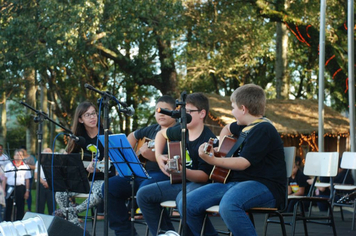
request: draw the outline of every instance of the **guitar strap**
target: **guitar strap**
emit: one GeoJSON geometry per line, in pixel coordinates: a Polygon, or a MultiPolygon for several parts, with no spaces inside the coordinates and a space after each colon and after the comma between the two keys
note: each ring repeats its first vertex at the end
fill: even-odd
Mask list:
{"type": "Polygon", "coordinates": [[[247,135],[252,129],[253,128],[257,125],[263,122],[268,122],[272,123],[270,120],[264,117],[256,120],[252,123],[244,128],[241,132],[239,136],[239,137],[234,145],[226,155],[226,157],[231,157],[237,150],[242,144],[247,136],[247,135]]]}

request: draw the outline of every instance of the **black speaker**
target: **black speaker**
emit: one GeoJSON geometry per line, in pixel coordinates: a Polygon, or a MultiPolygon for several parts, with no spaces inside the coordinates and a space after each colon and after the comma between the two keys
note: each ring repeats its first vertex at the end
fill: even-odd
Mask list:
{"type": "MultiPolygon", "coordinates": [[[[43,220],[49,236],[78,236],[83,235],[84,231],[82,228],[68,221],[63,219],[56,216],[54,216],[42,214],[30,212],[27,212],[23,218],[23,220],[24,220],[38,216],[43,220]]],[[[87,232],[86,232],[85,236],[89,236],[91,235],[87,232]]]]}

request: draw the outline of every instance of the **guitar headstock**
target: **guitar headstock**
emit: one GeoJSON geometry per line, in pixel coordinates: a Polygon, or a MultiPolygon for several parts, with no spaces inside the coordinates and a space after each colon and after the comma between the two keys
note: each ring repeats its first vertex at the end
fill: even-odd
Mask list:
{"type": "Polygon", "coordinates": [[[212,156],[212,153],[213,145],[217,143],[218,139],[216,138],[210,138],[206,144],[205,143],[204,152],[205,153],[209,155],[212,156]]]}

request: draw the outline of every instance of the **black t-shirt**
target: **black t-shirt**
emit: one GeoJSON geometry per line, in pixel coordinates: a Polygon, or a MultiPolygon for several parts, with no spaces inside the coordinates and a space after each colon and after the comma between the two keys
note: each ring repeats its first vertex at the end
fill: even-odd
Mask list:
{"type": "MultiPolygon", "coordinates": [[[[81,148],[84,150],[84,155],[83,160],[86,161],[92,161],[92,158],[96,156],[93,154],[93,150],[95,152],[97,149],[98,153],[98,160],[102,161],[104,157],[104,147],[100,141],[98,141],[98,147],[100,148],[97,148],[97,136],[93,137],[94,138],[89,137],[87,133],[85,132],[83,136],[85,140],[85,146],[81,148]]],[[[96,171],[94,180],[103,180],[104,178],[104,174],[105,173],[96,171]]],[[[112,164],[110,167],[109,165],[109,177],[115,176],[115,168],[112,164]]],[[[90,174],[88,178],[91,182],[92,178],[92,174],[90,174]]],[[[104,133],[102,129],[101,128],[100,135],[104,133]]],[[[111,132],[108,133],[111,134],[111,132]]]]}
{"type": "MultiPolygon", "coordinates": [[[[285,197],[287,176],[286,173],[286,166],[284,156],[284,150],[283,143],[275,127],[269,122],[261,122],[251,129],[240,148],[235,152],[234,156],[242,156],[250,162],[251,166],[242,171],[238,171],[232,170],[227,182],[236,181],[240,182],[244,181],[253,180],[257,181],[265,185],[272,193],[276,201],[276,206],[279,206],[284,203],[285,197]]],[[[246,126],[240,126],[235,122],[230,125],[230,132],[236,136],[239,136],[242,130],[246,126]]]]}
{"type": "MultiPolygon", "coordinates": [[[[153,140],[155,139],[157,133],[161,130],[161,126],[158,124],[154,124],[147,127],[139,129],[134,132],[134,135],[137,140],[145,138],[145,137],[150,139],[153,140]]],[[[145,169],[149,172],[150,171],[159,171],[160,169],[157,163],[158,162],[153,162],[149,160],[147,160],[145,165],[145,169]]],[[[167,154],[167,144],[164,149],[163,154],[167,154]]]]}
{"type": "MultiPolygon", "coordinates": [[[[186,148],[187,152],[186,159],[187,168],[195,170],[200,170],[204,171],[209,176],[213,167],[213,166],[207,163],[202,159],[199,156],[198,151],[199,147],[202,143],[206,142],[211,138],[216,138],[216,137],[208,127],[204,126],[204,128],[200,136],[196,139],[192,141],[189,141],[189,138],[186,138],[186,148]]],[[[181,130],[180,126],[176,126],[167,129],[167,136],[169,141],[181,141],[181,130]]],[[[187,137],[189,137],[189,130],[187,130],[187,137]]],[[[218,142],[217,144],[214,144],[214,146],[218,146],[218,142]]]]}
{"type": "Polygon", "coordinates": [[[297,192],[300,187],[304,187],[305,188],[304,195],[307,195],[309,191],[310,187],[310,186],[307,181],[309,178],[308,176],[304,175],[302,171],[298,169],[296,174],[294,178],[291,176],[288,181],[288,185],[292,188],[292,192],[294,193],[297,192]]]}

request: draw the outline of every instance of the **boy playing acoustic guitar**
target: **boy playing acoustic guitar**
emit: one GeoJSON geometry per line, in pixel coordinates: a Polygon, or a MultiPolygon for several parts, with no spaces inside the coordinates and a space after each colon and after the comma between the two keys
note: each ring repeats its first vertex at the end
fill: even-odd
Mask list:
{"type": "MultiPolygon", "coordinates": [[[[202,186],[208,182],[208,178],[213,166],[208,164],[199,157],[198,153],[198,149],[201,144],[208,141],[210,137],[215,137],[211,130],[203,124],[209,111],[209,102],[207,97],[201,93],[188,94],[186,100],[186,112],[192,116],[191,122],[187,124],[187,133],[186,148],[189,154],[186,158],[191,160],[186,162],[187,166],[186,173],[187,183],[186,188],[187,192],[202,186]]],[[[137,201],[146,221],[152,235],[156,235],[159,229],[157,229],[161,211],[160,203],[169,200],[176,200],[177,206],[181,201],[181,196],[182,184],[180,183],[173,184],[168,180],[144,186],[137,193],[137,201]]],[[[163,155],[163,148],[167,141],[181,141],[181,126],[177,126],[167,129],[161,130],[156,136],[155,150],[157,162],[162,172],[168,176],[170,175],[166,171],[167,156],[163,155]]],[[[163,217],[162,225],[169,225],[170,221],[168,217],[163,217]]],[[[160,227],[164,230],[173,230],[172,226],[171,228],[160,227]]]]}
{"type": "MultiPolygon", "coordinates": [[[[142,186],[164,180],[168,180],[168,177],[161,172],[155,160],[154,147],[150,147],[148,143],[144,142],[142,146],[137,147],[139,141],[147,138],[154,142],[156,135],[161,129],[165,129],[176,124],[176,120],[169,116],[157,112],[158,107],[170,110],[175,109],[175,101],[171,96],[165,95],[156,100],[156,107],[155,118],[158,123],[137,130],[129,134],[127,138],[130,144],[134,149],[135,145],[144,161],[146,170],[150,177],[150,179],[136,178],[134,179],[135,191],[142,186]]],[[[115,235],[131,235],[131,223],[126,203],[127,199],[132,195],[132,187],[130,183],[130,178],[125,178],[118,175],[109,179],[109,186],[108,203],[111,205],[108,208],[108,213],[109,227],[115,231],[115,235]]],[[[104,192],[104,184],[101,191],[104,192]]]]}
{"type": "MultiPolygon", "coordinates": [[[[225,183],[210,183],[191,192],[187,195],[187,224],[194,235],[200,235],[205,214],[205,209],[219,204],[221,217],[233,235],[248,236],[257,235],[254,226],[245,211],[254,207],[276,207],[283,203],[286,190],[286,169],[285,165],[283,143],[277,131],[270,121],[263,117],[265,110],[266,100],[264,91],[261,87],[253,84],[247,84],[235,90],[231,96],[232,108],[232,113],[237,121],[224,127],[220,134],[220,138],[226,135],[243,136],[244,139],[242,143],[233,154],[231,158],[219,158],[215,157],[213,152],[208,154],[204,152],[205,143],[199,147],[199,153],[200,157],[210,164],[232,170],[225,183]]],[[[218,234],[209,220],[207,220],[204,235],[218,235],[218,234]]]]}

